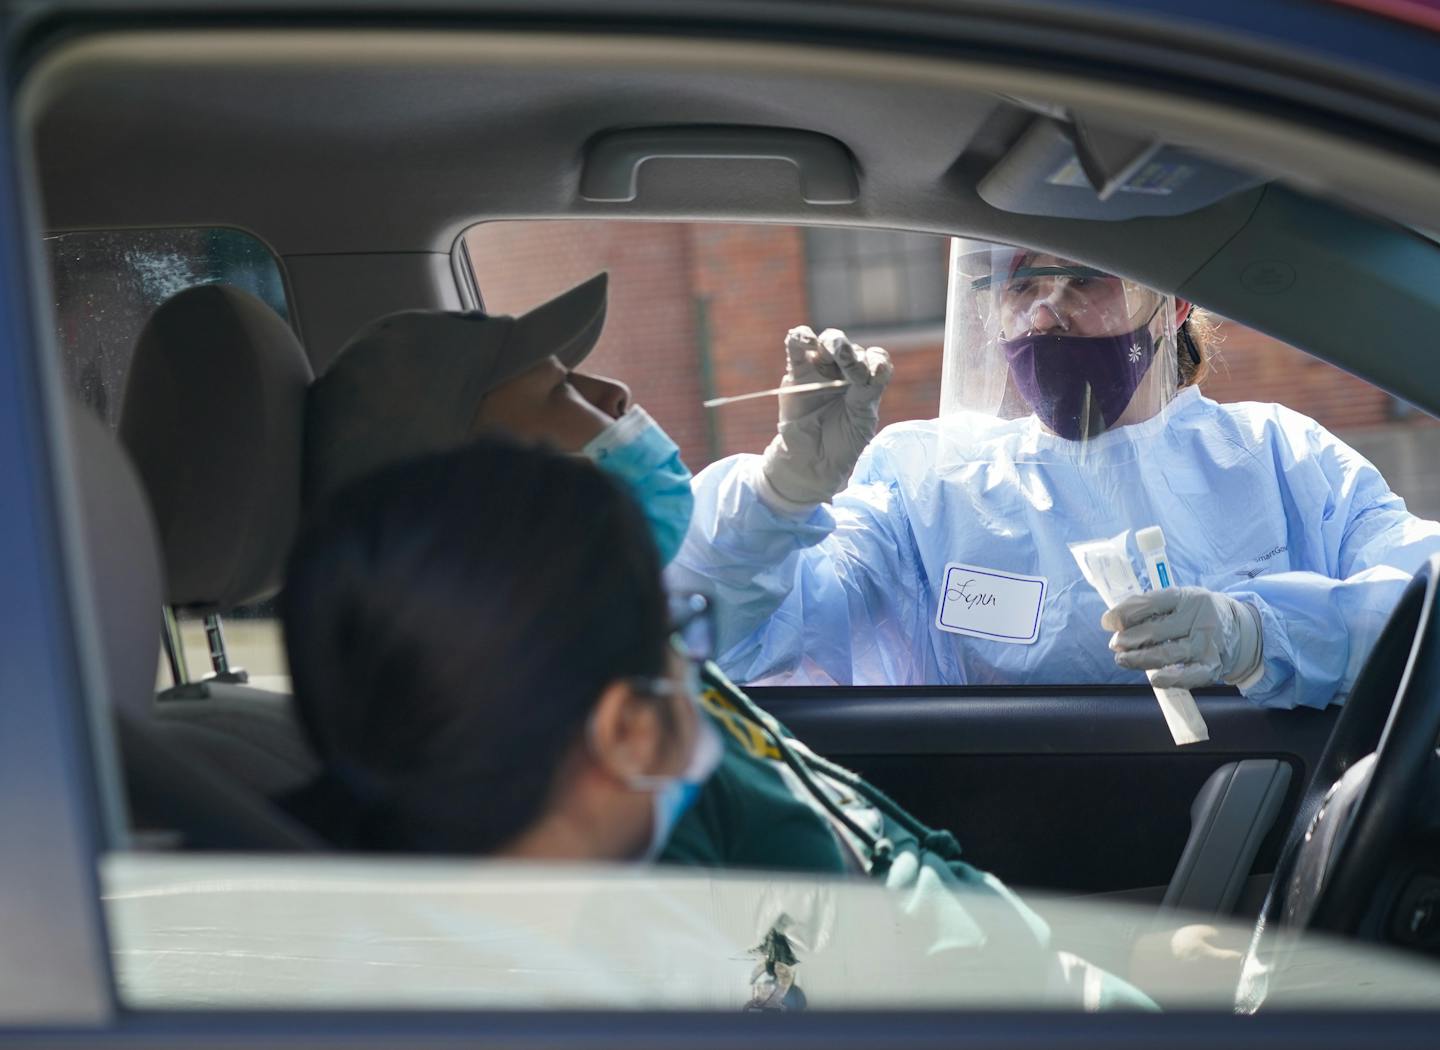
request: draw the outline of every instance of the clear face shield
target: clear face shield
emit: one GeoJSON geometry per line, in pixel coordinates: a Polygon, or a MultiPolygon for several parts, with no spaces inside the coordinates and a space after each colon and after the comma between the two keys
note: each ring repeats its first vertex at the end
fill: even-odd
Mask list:
{"type": "Polygon", "coordinates": [[[1091,267],[1045,253],[956,237],[952,247],[941,394],[940,431],[948,447],[959,452],[967,443],[1002,437],[1014,455],[1079,459],[1132,455],[1127,449],[1160,424],[1178,386],[1175,298],[1091,267]]]}

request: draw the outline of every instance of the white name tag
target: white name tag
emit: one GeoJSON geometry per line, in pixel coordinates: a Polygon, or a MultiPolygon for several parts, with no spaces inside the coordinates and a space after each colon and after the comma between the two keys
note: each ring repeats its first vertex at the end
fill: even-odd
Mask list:
{"type": "Polygon", "coordinates": [[[1048,586],[1047,578],[1008,573],[950,562],[946,566],[936,624],[940,630],[1014,644],[1032,644],[1038,639],[1041,613],[1048,586]]]}

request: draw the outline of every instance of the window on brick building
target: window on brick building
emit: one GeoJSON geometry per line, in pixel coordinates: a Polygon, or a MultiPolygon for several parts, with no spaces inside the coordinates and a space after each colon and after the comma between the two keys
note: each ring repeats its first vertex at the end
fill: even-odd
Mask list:
{"type": "Polygon", "coordinates": [[[858,331],[890,329],[940,324],[945,317],[948,239],[931,235],[882,230],[833,228],[808,228],[805,237],[810,312],[829,326],[858,331]]]}

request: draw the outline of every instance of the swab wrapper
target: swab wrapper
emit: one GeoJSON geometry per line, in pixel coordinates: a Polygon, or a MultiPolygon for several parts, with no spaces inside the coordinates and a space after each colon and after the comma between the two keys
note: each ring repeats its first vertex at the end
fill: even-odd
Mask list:
{"type": "MultiPolygon", "coordinates": [[[[1129,559],[1127,545],[1129,530],[1114,537],[1068,544],[1084,577],[1097,592],[1109,609],[1126,598],[1143,593],[1140,584],[1129,559]]],[[[1159,687],[1152,684],[1155,696],[1176,745],[1185,745],[1209,740],[1208,728],[1189,690],[1159,687]]]]}

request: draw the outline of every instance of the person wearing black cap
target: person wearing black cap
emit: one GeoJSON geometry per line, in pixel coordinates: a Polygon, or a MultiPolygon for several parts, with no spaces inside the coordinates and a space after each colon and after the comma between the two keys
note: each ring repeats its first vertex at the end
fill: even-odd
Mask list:
{"type": "Polygon", "coordinates": [[[629,390],[619,383],[575,372],[600,337],[606,313],[607,274],[601,273],[517,318],[470,311],[407,310],[381,317],[353,336],[311,387],[307,409],[306,498],[311,505],[350,481],[401,460],[458,447],[483,428],[482,414],[497,412],[495,423],[520,437],[543,437],[567,451],[576,451],[631,407],[629,390]],[[495,407],[512,396],[527,403],[512,409],[495,407]]]}
{"type": "Polygon", "coordinates": [[[484,432],[502,431],[521,439],[547,442],[562,451],[583,453],[636,491],[666,562],[682,540],[691,513],[690,474],[681,461],[678,447],[617,381],[576,371],[598,341],[606,316],[607,274],[602,272],[517,318],[473,312],[413,310],[383,316],[353,337],[309,391],[304,483],[309,506],[353,480],[399,461],[458,447],[484,432]]]}
{"type": "MultiPolygon", "coordinates": [[[[490,433],[586,455],[602,470],[622,481],[645,515],[663,565],[678,549],[691,515],[690,476],[674,444],[619,382],[577,371],[599,338],[606,312],[607,277],[603,272],[517,318],[476,312],[407,311],[380,318],[355,336],[310,388],[307,405],[305,483],[307,506],[312,514],[350,484],[408,460],[460,448],[490,433]]],[[[720,765],[665,844],[660,860],[687,864],[841,873],[863,866],[780,763],[778,754],[737,703],[711,688],[700,698],[726,744],[720,765]]],[[[505,493],[496,493],[496,508],[505,505],[505,493]]]]}

